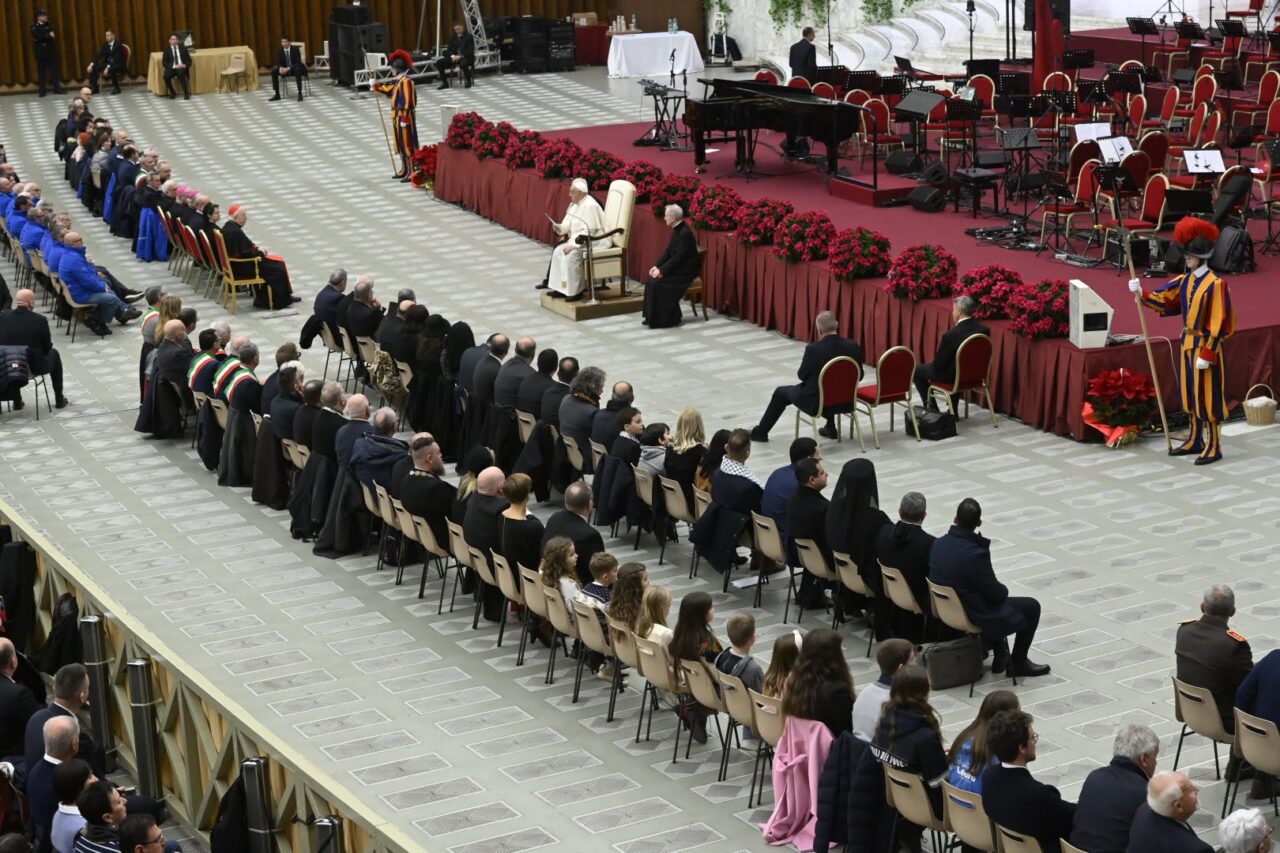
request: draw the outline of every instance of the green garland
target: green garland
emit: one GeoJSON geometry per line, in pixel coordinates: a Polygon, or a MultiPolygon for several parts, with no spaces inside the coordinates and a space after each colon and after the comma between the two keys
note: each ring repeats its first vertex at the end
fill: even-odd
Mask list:
{"type": "MultiPolygon", "coordinates": [[[[862,9],[866,23],[882,23],[890,21],[894,15],[893,0],[862,0],[862,9]]],[[[903,0],[904,7],[910,4],[914,0],[903,0]]]]}
{"type": "MultiPolygon", "coordinates": [[[[827,13],[826,0],[770,0],[769,13],[776,30],[780,31],[788,26],[798,26],[802,24],[825,26],[827,13]]],[[[705,0],[703,2],[712,2],[713,0],[705,0]]],[[[716,3],[724,0],[714,0],[716,3]]]]}

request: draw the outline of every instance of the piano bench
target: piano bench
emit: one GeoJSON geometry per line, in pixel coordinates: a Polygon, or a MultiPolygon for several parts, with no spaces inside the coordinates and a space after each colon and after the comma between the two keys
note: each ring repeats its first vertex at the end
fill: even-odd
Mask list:
{"type": "Polygon", "coordinates": [[[694,278],[692,282],[685,292],[685,299],[690,303],[692,316],[696,317],[698,313],[698,306],[701,305],[703,320],[708,321],[708,317],[706,305],[704,297],[703,279],[699,276],[694,278]]]}

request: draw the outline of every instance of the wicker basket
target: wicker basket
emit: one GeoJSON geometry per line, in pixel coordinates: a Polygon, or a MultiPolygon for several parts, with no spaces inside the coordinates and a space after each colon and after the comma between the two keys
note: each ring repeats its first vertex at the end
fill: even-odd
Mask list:
{"type": "Polygon", "coordinates": [[[1251,425],[1260,426],[1273,425],[1276,421],[1277,404],[1274,399],[1274,392],[1269,385],[1259,383],[1249,388],[1244,397],[1245,406],[1243,406],[1247,423],[1251,425]],[[1251,406],[1246,404],[1251,393],[1260,388],[1267,391],[1272,400],[1269,404],[1251,406]]]}

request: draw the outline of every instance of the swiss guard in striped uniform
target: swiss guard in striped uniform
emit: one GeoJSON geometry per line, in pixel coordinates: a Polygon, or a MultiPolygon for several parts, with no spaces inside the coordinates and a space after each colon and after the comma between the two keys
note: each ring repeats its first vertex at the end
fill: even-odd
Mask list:
{"type": "Polygon", "coordinates": [[[1139,279],[1130,280],[1130,290],[1140,296],[1143,304],[1163,316],[1181,315],[1185,324],[1181,339],[1181,404],[1191,420],[1191,432],[1184,444],[1170,451],[1171,455],[1197,455],[1195,465],[1210,464],[1221,458],[1220,425],[1227,415],[1224,386],[1223,350],[1225,341],[1235,330],[1235,316],[1227,283],[1207,266],[1220,230],[1201,218],[1185,217],[1176,226],[1173,239],[1183,251],[1188,271],[1157,290],[1143,294],[1139,279]]]}
{"type": "Polygon", "coordinates": [[[413,64],[413,58],[406,50],[398,49],[389,55],[390,66],[397,71],[398,77],[394,82],[375,84],[375,89],[386,94],[391,98],[392,130],[395,145],[401,159],[402,168],[395,176],[403,182],[409,181],[413,154],[418,148],[416,125],[416,83],[408,76],[413,64]]]}

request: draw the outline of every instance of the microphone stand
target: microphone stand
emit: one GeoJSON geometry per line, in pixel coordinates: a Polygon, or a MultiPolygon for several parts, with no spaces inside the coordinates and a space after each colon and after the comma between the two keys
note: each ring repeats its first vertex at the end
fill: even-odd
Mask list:
{"type": "Polygon", "coordinates": [[[966,9],[969,21],[969,58],[971,64],[974,59],[975,10],[976,12],[975,0],[967,0],[966,9]]]}
{"type": "Polygon", "coordinates": [[[676,75],[675,70],[675,61],[677,50],[673,48],[670,57],[670,66],[669,87],[673,89],[675,88],[676,75]]]}

